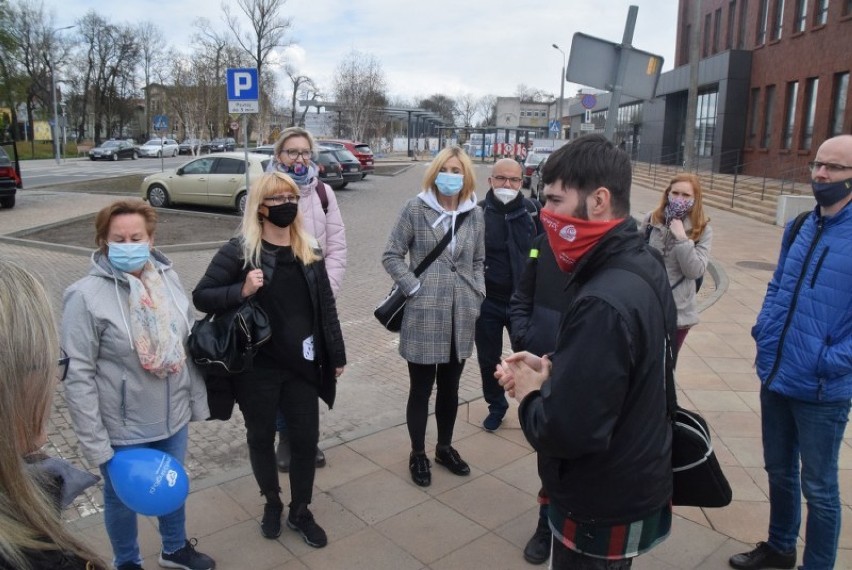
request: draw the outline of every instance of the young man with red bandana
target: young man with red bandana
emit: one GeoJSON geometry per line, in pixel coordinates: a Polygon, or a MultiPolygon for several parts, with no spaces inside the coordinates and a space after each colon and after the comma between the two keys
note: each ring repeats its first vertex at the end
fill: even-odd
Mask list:
{"type": "Polygon", "coordinates": [[[647,248],[630,213],[631,164],[629,156],[598,134],[578,138],[552,154],[542,172],[547,202],[540,216],[559,268],[568,275],[564,293],[569,305],[560,322],[555,352],[540,358],[528,352],[513,353],[498,366],[495,376],[506,391],[520,402],[519,417],[526,438],[538,453],[539,473],[550,500],[548,516],[553,537],[551,562],[554,569],[629,569],[634,558],[661,543],[670,533],[672,511],[671,430],[666,410],[665,361],[668,339],[675,337],[676,312],[666,272],[659,258],[647,248]]]}

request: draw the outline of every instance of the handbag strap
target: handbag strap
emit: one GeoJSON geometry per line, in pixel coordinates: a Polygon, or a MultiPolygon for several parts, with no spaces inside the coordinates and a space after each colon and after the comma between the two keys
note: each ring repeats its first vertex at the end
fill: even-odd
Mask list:
{"type": "Polygon", "coordinates": [[[435,261],[438,257],[448,245],[452,239],[453,235],[457,232],[460,226],[469,213],[470,211],[468,210],[457,215],[455,219],[455,226],[446,232],[442,239],[438,243],[434,249],[422,260],[414,270],[413,274],[417,277],[425,271],[431,263],[435,261]]]}
{"type": "Polygon", "coordinates": [[[635,267],[617,261],[609,267],[625,270],[638,276],[644,280],[655,294],[662,311],[665,328],[665,384],[668,416],[673,419],[678,406],[674,378],[674,357],[672,348],[673,344],[669,330],[669,323],[666,315],[665,306],[658,290],[649,276],[635,267]]]}

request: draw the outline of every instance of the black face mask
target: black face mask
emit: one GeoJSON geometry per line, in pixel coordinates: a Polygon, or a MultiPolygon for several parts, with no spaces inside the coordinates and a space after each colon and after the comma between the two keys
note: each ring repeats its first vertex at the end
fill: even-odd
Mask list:
{"type": "Polygon", "coordinates": [[[285,228],[292,224],[298,212],[298,205],[294,203],[285,203],[279,205],[267,207],[267,213],[265,217],[274,225],[280,228],[285,228]]]}
{"type": "Polygon", "coordinates": [[[815,199],[821,207],[830,207],[848,196],[852,190],[852,179],[848,179],[842,181],[822,183],[812,181],[812,188],[815,199]]]}

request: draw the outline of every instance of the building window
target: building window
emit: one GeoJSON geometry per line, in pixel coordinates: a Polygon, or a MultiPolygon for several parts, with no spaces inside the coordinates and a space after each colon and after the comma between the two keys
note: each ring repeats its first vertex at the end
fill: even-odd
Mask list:
{"type": "Polygon", "coordinates": [[[681,61],[685,64],[689,62],[689,53],[691,38],[691,25],[686,24],[684,29],[683,40],[681,46],[681,61]]]}
{"type": "Polygon", "coordinates": [[[794,81],[787,84],[786,99],[786,106],[782,137],[782,148],[787,149],[792,148],[793,134],[795,123],[796,110],[798,90],[798,82],[794,81]]]}
{"type": "Polygon", "coordinates": [[[717,8],[714,15],[713,42],[712,50],[713,54],[718,53],[719,49],[721,30],[721,22],[722,10],[717,8]]]}
{"type": "Polygon", "coordinates": [[[761,144],[761,148],[769,148],[772,137],[772,120],[774,109],[775,85],[771,85],[766,87],[764,102],[763,119],[763,128],[761,144]]]}
{"type": "Polygon", "coordinates": [[[732,0],[729,4],[728,13],[728,17],[726,33],[725,49],[728,50],[732,49],[733,45],[734,32],[735,28],[736,4],[736,0],[732,0]]]}
{"type": "Polygon", "coordinates": [[[833,90],[830,129],[830,136],[836,136],[843,133],[843,127],[845,116],[849,84],[849,72],[835,74],[833,90]]]}
{"type": "Polygon", "coordinates": [[[812,144],[814,124],[816,109],[816,102],[818,90],[818,78],[810,78],[806,80],[804,110],[800,149],[809,150],[812,144]]]}
{"type": "Polygon", "coordinates": [[[760,4],[757,25],[755,45],[759,46],[764,44],[766,40],[767,25],[768,17],[768,0],[760,0],[760,4]]]}
{"type": "Polygon", "coordinates": [[[711,21],[711,14],[707,14],[705,17],[704,30],[703,37],[702,58],[708,57],[709,53],[710,43],[711,21]]]}
{"type": "Polygon", "coordinates": [[[697,105],[697,110],[695,130],[695,156],[706,157],[712,156],[713,145],[715,134],[718,91],[713,91],[699,94],[697,105]]]}
{"type": "Polygon", "coordinates": [[[748,140],[748,145],[752,148],[756,147],[759,121],[758,120],[759,115],[758,111],[760,92],[760,88],[754,88],[751,90],[750,105],[750,116],[748,140]]]}
{"type": "Polygon", "coordinates": [[[797,0],[794,25],[794,32],[804,32],[806,28],[808,4],[807,0],[797,0]]]}
{"type": "Polygon", "coordinates": [[[815,26],[819,26],[827,24],[828,6],[828,0],[816,0],[815,4],[814,23],[815,26]]]}
{"type": "Polygon", "coordinates": [[[773,22],[771,38],[774,42],[782,38],[783,24],[784,0],[776,0],[774,5],[773,22]]]}
{"type": "Polygon", "coordinates": [[[740,49],[744,48],[746,44],[745,41],[746,26],[748,11],[748,0],[742,0],[740,7],[737,42],[737,48],[740,49]]]}

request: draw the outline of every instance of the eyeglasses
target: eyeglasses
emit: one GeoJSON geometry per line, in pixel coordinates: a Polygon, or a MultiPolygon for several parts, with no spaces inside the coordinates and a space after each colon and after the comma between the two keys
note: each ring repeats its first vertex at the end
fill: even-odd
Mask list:
{"type": "Polygon", "coordinates": [[[57,362],[58,369],[57,370],[57,381],[62,382],[66,379],[70,360],[70,358],[64,350],[60,348],[60,356],[57,362]]]}
{"type": "Polygon", "coordinates": [[[280,205],[286,203],[297,204],[301,196],[286,194],[288,195],[281,194],[283,195],[275,195],[264,198],[263,202],[273,205],[280,205]]]}
{"type": "Polygon", "coordinates": [[[300,157],[305,160],[311,159],[314,153],[310,150],[286,149],[281,150],[291,159],[294,160],[300,157]]]}
{"type": "Polygon", "coordinates": [[[817,161],[811,161],[807,163],[809,168],[813,171],[818,171],[821,167],[825,167],[827,171],[832,172],[840,172],[846,170],[852,169],[852,165],[845,165],[834,163],[829,163],[817,161]]]}
{"type": "Polygon", "coordinates": [[[495,181],[503,185],[508,181],[512,186],[519,186],[522,182],[522,178],[518,177],[508,177],[500,175],[492,177],[495,181]]]}

